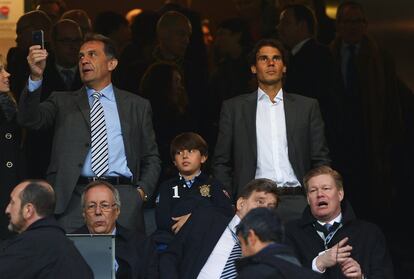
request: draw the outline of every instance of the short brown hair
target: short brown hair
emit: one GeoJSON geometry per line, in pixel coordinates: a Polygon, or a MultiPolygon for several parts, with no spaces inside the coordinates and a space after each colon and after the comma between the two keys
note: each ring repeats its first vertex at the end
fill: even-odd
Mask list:
{"type": "Polygon", "coordinates": [[[199,134],[192,132],[185,132],[176,136],[172,141],[170,147],[170,154],[173,161],[177,151],[184,150],[188,150],[195,149],[200,151],[201,155],[206,156],[208,156],[208,146],[206,142],[199,134]]]}
{"type": "Polygon", "coordinates": [[[273,194],[276,200],[276,208],[279,203],[278,187],[276,183],[272,180],[265,178],[258,178],[260,179],[255,179],[246,184],[246,185],[241,192],[239,196],[245,199],[249,198],[253,192],[263,192],[273,194]]]}
{"type": "Polygon", "coordinates": [[[343,190],[343,180],[341,175],[335,170],[328,166],[321,166],[311,170],[305,175],[303,179],[303,183],[305,188],[305,191],[308,192],[308,183],[311,178],[321,175],[329,175],[334,179],[336,187],[339,189],[337,190],[343,190]]]}

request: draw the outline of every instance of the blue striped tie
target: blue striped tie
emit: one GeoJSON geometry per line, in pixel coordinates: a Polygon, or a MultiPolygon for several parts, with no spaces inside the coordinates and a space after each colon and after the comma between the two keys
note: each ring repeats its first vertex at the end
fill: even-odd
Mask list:
{"type": "Polygon", "coordinates": [[[233,248],[221,274],[220,279],[233,279],[237,277],[237,269],[236,271],[235,261],[240,258],[241,258],[242,254],[240,244],[238,239],[234,232],[229,228],[235,241],[234,247],[233,248]]]}
{"type": "Polygon", "coordinates": [[[99,99],[103,94],[99,92],[94,92],[92,95],[94,99],[92,107],[90,112],[91,132],[91,167],[96,176],[100,177],[108,171],[108,150],[107,133],[106,128],[104,111],[101,103],[99,99]]]}

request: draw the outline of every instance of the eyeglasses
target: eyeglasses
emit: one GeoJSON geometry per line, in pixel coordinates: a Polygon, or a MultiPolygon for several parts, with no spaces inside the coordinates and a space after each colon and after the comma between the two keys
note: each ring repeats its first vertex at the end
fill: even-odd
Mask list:
{"type": "Polygon", "coordinates": [[[96,210],[98,207],[99,205],[100,210],[104,212],[108,212],[108,211],[112,210],[113,207],[116,206],[116,203],[111,204],[107,203],[103,203],[99,204],[92,203],[88,205],[86,205],[86,211],[89,212],[96,212],[96,210]]]}

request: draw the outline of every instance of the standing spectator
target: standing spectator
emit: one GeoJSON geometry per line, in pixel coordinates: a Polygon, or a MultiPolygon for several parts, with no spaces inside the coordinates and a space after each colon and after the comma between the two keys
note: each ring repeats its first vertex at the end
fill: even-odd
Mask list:
{"type": "Polygon", "coordinates": [[[30,48],[28,60],[31,70],[28,85],[22,94],[18,118],[21,124],[33,129],[40,129],[55,125],[51,162],[48,169],[48,180],[53,182],[57,195],[57,206],[55,212],[58,216],[58,220],[67,231],[72,231],[83,224],[80,208],[80,196],[84,187],[90,182],[98,179],[110,182],[120,191],[121,201],[126,205],[119,219],[120,224],[132,230],[144,231],[142,208],[143,203],[154,190],[160,170],[160,163],[151,118],[151,107],[148,101],[140,97],[113,87],[111,81],[111,75],[117,64],[117,56],[115,44],[107,37],[92,33],[81,46],[79,54],[79,68],[84,87],[77,91],[55,92],[45,101],[40,104],[40,93],[48,52],[37,45],[30,48]]]}
{"type": "MultiPolygon", "coordinates": [[[[13,186],[23,179],[25,167],[25,162],[22,157],[22,139],[21,130],[16,122],[17,106],[16,101],[13,94],[10,90],[10,86],[9,79],[10,75],[5,68],[6,66],[4,57],[0,53],[0,208],[5,208],[9,200],[10,194],[13,186]]],[[[11,234],[7,229],[8,219],[4,212],[0,212],[0,240],[7,238],[11,234]]]]}
{"type": "Polygon", "coordinates": [[[144,75],[141,82],[140,93],[142,96],[150,101],[153,111],[153,123],[160,155],[162,162],[162,166],[161,181],[169,178],[175,173],[175,169],[171,162],[170,149],[170,143],[176,135],[187,131],[191,131],[196,128],[193,120],[188,111],[188,99],[178,67],[174,64],[161,62],[151,65],[144,75]]]}
{"type": "Polygon", "coordinates": [[[324,132],[324,126],[318,103],[315,99],[288,93],[282,90],[282,82],[286,69],[287,53],[280,42],[272,39],[263,39],[256,44],[249,58],[252,73],[256,75],[259,86],[256,92],[239,96],[223,102],[220,119],[219,132],[214,155],[213,170],[215,177],[224,183],[226,189],[234,198],[242,191],[247,182],[255,178],[268,178],[276,182],[279,187],[282,201],[278,210],[283,220],[298,218],[306,205],[306,201],[300,182],[304,174],[313,167],[330,163],[324,132]]]}

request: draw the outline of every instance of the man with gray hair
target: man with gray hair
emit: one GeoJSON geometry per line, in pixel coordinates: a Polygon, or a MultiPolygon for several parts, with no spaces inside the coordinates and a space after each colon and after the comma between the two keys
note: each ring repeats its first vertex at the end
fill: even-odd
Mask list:
{"type": "Polygon", "coordinates": [[[82,194],[81,199],[82,214],[86,224],[72,233],[78,234],[111,234],[115,235],[115,262],[116,278],[156,278],[157,270],[157,265],[155,247],[153,243],[142,234],[130,231],[117,223],[117,220],[121,210],[121,199],[118,191],[110,182],[96,180],[90,183],[86,186],[82,194]]]}
{"type": "Polygon", "coordinates": [[[17,236],[3,243],[0,247],[0,270],[1,278],[63,278],[84,279],[93,278],[93,274],[90,268],[71,241],[66,238],[64,230],[59,226],[53,216],[55,205],[55,194],[50,184],[42,180],[26,180],[16,186],[10,196],[10,201],[5,211],[10,219],[9,230],[16,232],[17,236]]]}

